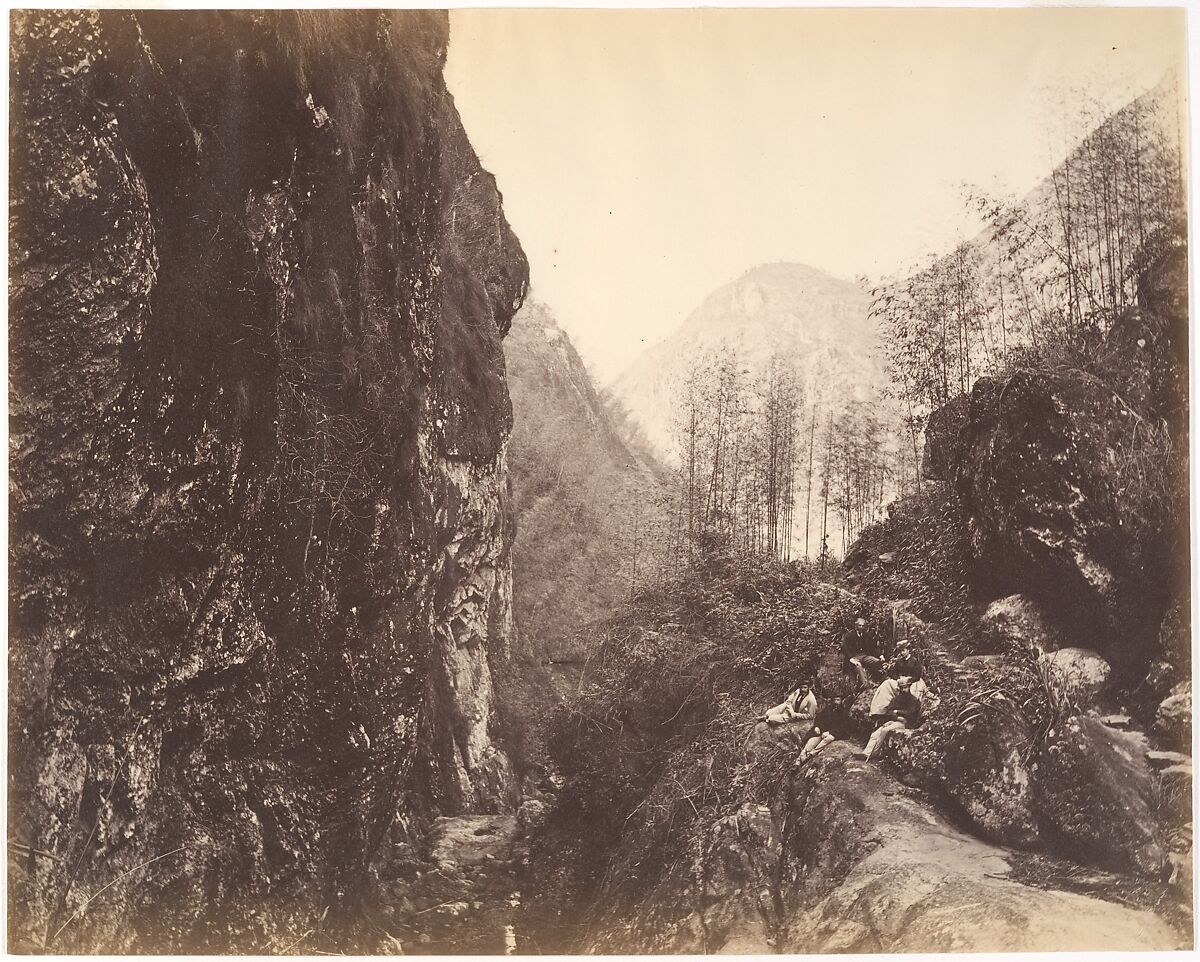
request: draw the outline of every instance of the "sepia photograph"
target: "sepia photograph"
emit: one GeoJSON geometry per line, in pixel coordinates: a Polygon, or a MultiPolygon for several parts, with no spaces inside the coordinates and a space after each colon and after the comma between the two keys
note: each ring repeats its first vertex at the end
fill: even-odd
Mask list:
{"type": "Polygon", "coordinates": [[[25,955],[787,955],[1194,951],[1190,401],[1188,9],[1183,6],[200,8],[167,3],[8,11],[7,953],[25,955]]]}

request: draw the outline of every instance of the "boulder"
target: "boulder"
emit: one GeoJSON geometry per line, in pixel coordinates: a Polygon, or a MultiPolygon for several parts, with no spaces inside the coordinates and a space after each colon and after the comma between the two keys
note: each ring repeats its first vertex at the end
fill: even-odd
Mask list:
{"type": "Polygon", "coordinates": [[[979,717],[959,728],[951,738],[944,757],[944,775],[939,781],[943,789],[982,833],[994,841],[1021,846],[1031,845],[1039,839],[1034,811],[1033,782],[1027,764],[1032,742],[1027,724],[1014,713],[986,710],[979,717]]]}
{"type": "Polygon", "coordinates": [[[1037,663],[1042,673],[1052,704],[1061,710],[1089,711],[1100,706],[1109,690],[1111,669],[1107,661],[1095,652],[1079,648],[1065,648],[1039,656],[1037,663]]]}
{"type": "Polygon", "coordinates": [[[1167,611],[1160,624],[1158,639],[1159,658],[1165,659],[1177,676],[1185,676],[1190,674],[1192,645],[1190,615],[1187,597],[1175,602],[1167,611]]]}
{"type": "Polygon", "coordinates": [[[1161,702],[1156,712],[1153,731],[1165,741],[1178,748],[1185,748],[1191,744],[1192,718],[1192,695],[1190,680],[1179,683],[1172,689],[1170,695],[1161,702]]]}
{"type": "Polygon", "coordinates": [[[1087,716],[1074,716],[1050,731],[1036,762],[1035,799],[1038,812],[1071,853],[1089,862],[1146,875],[1156,875],[1163,869],[1165,854],[1158,837],[1155,778],[1146,760],[1147,742],[1142,734],[1116,731],[1087,716]]]}
{"type": "Polygon", "coordinates": [[[872,952],[1008,951],[1176,948],[1184,942],[1161,918],[1096,898],[1024,885],[1012,877],[1009,852],[958,830],[922,804],[918,796],[897,786],[881,766],[853,761],[847,748],[833,746],[810,769],[792,803],[794,863],[783,866],[779,893],[785,912],[776,950],[789,953],[872,952]]]}
{"type": "Polygon", "coordinates": [[[527,798],[522,800],[517,812],[517,825],[522,834],[529,835],[536,831],[544,823],[546,816],[546,803],[538,798],[527,798]]]}
{"type": "Polygon", "coordinates": [[[801,751],[813,727],[813,720],[797,720],[778,724],[769,724],[763,720],[756,724],[747,741],[746,750],[750,757],[756,758],[777,750],[792,752],[801,751]]]}
{"type": "Polygon", "coordinates": [[[1057,631],[1048,624],[1042,609],[1032,598],[1022,594],[1014,594],[992,601],[980,619],[981,632],[989,650],[1003,652],[1014,651],[1039,655],[1062,647],[1057,631]]]}
{"type": "Polygon", "coordinates": [[[968,395],[962,394],[931,412],[925,426],[921,468],[923,478],[940,481],[953,481],[959,433],[966,421],[968,406],[968,395]]]}
{"type": "Polygon", "coordinates": [[[1139,473],[1127,470],[1129,458],[1162,459],[1161,440],[1115,389],[1096,376],[1082,372],[1020,369],[1005,379],[981,378],[971,392],[968,420],[962,431],[956,486],[967,521],[967,538],[977,580],[1010,582],[1047,609],[1058,612],[1109,657],[1136,664],[1146,661],[1169,597],[1168,566],[1174,547],[1162,534],[1169,511],[1158,492],[1138,482],[1139,473]]]}
{"type": "Polygon", "coordinates": [[[1152,720],[1159,704],[1168,697],[1177,679],[1177,672],[1170,663],[1163,661],[1156,661],[1151,663],[1142,681],[1136,686],[1131,694],[1132,704],[1138,714],[1152,720]]]}

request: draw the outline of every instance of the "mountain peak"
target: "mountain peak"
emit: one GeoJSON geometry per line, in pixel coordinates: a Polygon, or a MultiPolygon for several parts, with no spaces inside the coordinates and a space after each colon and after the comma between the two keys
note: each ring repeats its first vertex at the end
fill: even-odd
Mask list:
{"type": "Polygon", "coordinates": [[[646,351],[614,382],[613,391],[661,454],[670,458],[671,438],[670,422],[676,384],[693,361],[711,352],[732,349],[750,373],[764,371],[773,356],[786,359],[794,368],[810,397],[825,395],[862,400],[872,395],[883,377],[875,357],[875,327],[870,318],[870,295],[861,286],[802,263],[779,262],[756,265],[712,292],[670,337],[646,351]]]}
{"type": "Polygon", "coordinates": [[[853,286],[850,282],[836,277],[821,269],[800,262],[776,261],[756,265],[743,272],[733,283],[749,281],[764,283],[792,283],[803,281],[836,285],[853,286]]]}
{"type": "Polygon", "coordinates": [[[784,348],[784,342],[808,343],[822,338],[822,332],[829,331],[865,344],[872,334],[869,318],[869,295],[860,286],[805,264],[786,262],[756,265],[710,294],[685,321],[681,329],[709,341],[714,338],[725,339],[737,330],[743,339],[747,327],[761,327],[774,350],[784,348]]]}

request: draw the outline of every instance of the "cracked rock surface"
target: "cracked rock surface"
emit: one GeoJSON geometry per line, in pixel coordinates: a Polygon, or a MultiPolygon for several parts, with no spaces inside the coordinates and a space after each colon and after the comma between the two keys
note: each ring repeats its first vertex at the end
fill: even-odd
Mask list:
{"type": "Polygon", "coordinates": [[[511,421],[500,342],[527,289],[527,262],[504,218],[494,180],[480,167],[442,80],[447,16],[432,11],[39,11],[18,12],[12,23],[10,643],[12,771],[9,837],[25,846],[12,875],[12,948],[75,951],[270,951],[323,918],[329,928],[350,917],[371,856],[397,810],[425,804],[446,812],[503,811],[515,802],[509,762],[495,744],[490,663],[509,643],[511,523],[504,462],[511,421]]]}

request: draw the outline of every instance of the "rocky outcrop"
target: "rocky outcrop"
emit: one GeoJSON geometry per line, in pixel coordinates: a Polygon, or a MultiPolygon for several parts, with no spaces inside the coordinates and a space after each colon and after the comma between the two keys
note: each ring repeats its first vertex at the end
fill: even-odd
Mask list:
{"type": "Polygon", "coordinates": [[[1165,864],[1165,854],[1158,838],[1159,822],[1155,805],[1154,775],[1146,761],[1147,744],[1143,734],[1117,731],[1090,717],[1076,716],[1065,721],[1049,734],[1037,760],[1037,801],[1039,813],[1083,860],[1150,875],[1157,875],[1165,864]]]}
{"type": "Polygon", "coordinates": [[[973,391],[957,480],[974,556],[982,566],[1001,570],[1048,608],[1064,612],[1082,637],[1092,636],[1117,653],[1145,655],[1147,637],[1152,637],[1167,601],[1163,557],[1146,536],[1162,518],[1140,517],[1141,531],[1134,530],[1139,509],[1153,513],[1158,505],[1138,502],[1144,491],[1134,490],[1124,459],[1138,443],[1138,432],[1146,429],[1142,419],[1111,386],[1087,374],[1020,370],[1002,382],[981,378],[973,391]]]}
{"type": "Polygon", "coordinates": [[[512,802],[506,759],[495,748],[489,660],[504,652],[510,618],[506,445],[511,421],[500,342],[524,294],[528,268],[441,80],[448,20],[432,12],[35,11],[16,15],[12,27],[10,640],[16,757],[11,831],[32,853],[19,867],[13,946],[61,951],[268,951],[323,914],[331,927],[349,920],[368,861],[406,792],[451,811],[499,809],[512,802]]]}
{"type": "Polygon", "coordinates": [[[1023,884],[1016,876],[1012,854],[963,833],[930,810],[915,791],[899,786],[877,765],[854,760],[851,746],[836,742],[795,777],[785,805],[773,814],[763,806],[744,809],[717,824],[689,867],[679,867],[632,920],[613,924],[587,947],[593,950],[760,953],[1018,951],[1177,948],[1185,941],[1156,915],[1087,896],[1023,884]]]}
{"type": "Polygon", "coordinates": [[[1096,647],[1120,669],[1142,670],[1156,653],[1159,624],[1173,598],[1186,584],[1186,506],[1181,499],[1186,486],[1187,406],[1186,377],[1186,251],[1169,249],[1140,275],[1138,305],[1115,319],[1103,337],[1092,331],[1086,360],[1053,358],[977,380],[968,397],[955,399],[930,414],[926,431],[925,470],[930,476],[954,482],[973,563],[972,583],[994,594],[1017,591],[1029,602],[1052,614],[1056,628],[1070,627],[1062,643],[1096,647]]]}
{"type": "Polygon", "coordinates": [[[923,478],[938,481],[953,482],[959,434],[966,422],[968,409],[968,395],[962,394],[930,412],[926,421],[922,454],[921,471],[923,478]]]}
{"type": "Polygon", "coordinates": [[[1165,923],[1150,914],[1068,892],[1032,888],[1013,879],[1011,854],[963,834],[930,812],[912,793],[901,790],[874,766],[848,761],[844,754],[830,754],[815,764],[805,779],[811,783],[804,810],[812,815],[831,809],[851,813],[843,818],[806,820],[801,851],[807,852],[805,887],[812,902],[792,916],[784,942],[785,951],[830,952],[1040,951],[1110,947],[1173,947],[1181,942],[1165,923]],[[821,862],[820,853],[841,852],[839,859],[821,862]]]}

